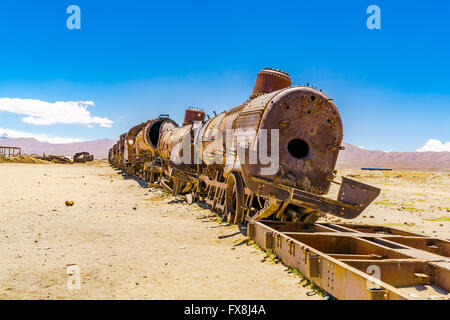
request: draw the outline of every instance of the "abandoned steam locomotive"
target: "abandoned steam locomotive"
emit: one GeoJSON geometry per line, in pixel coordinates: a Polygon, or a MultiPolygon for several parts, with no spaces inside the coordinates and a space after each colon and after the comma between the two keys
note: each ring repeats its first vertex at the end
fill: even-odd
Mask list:
{"type": "Polygon", "coordinates": [[[203,201],[222,214],[228,222],[240,224],[249,221],[265,219],[302,222],[314,222],[322,214],[327,213],[346,219],[355,218],[379,195],[380,189],[346,178],[340,183],[334,181],[335,167],[343,136],[342,122],[337,108],[331,99],[317,89],[307,86],[291,86],[291,80],[288,74],[276,69],[264,69],[258,73],[253,92],[246,102],[228,111],[207,119],[204,111],[191,108],[187,109],[182,126],[178,126],[167,114],[140,124],[125,132],[109,152],[109,161],[116,167],[147,181],[153,186],[158,186],[175,195],[185,195],[187,201],[203,201]],[[338,199],[333,200],[324,196],[328,192],[332,182],[340,184],[338,199]]]}

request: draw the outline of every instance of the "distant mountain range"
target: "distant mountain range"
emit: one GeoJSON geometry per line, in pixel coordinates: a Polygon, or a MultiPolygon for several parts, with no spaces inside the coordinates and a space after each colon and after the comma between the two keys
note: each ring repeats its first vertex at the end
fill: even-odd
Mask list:
{"type": "MultiPolygon", "coordinates": [[[[337,168],[346,168],[359,169],[365,167],[378,167],[397,169],[434,171],[450,171],[450,152],[388,152],[368,150],[347,143],[343,143],[345,150],[340,152],[337,164],[337,168]]],[[[10,138],[0,137],[0,146],[12,146],[22,148],[22,152],[26,154],[38,154],[72,156],[78,152],[88,152],[92,154],[97,158],[107,158],[109,149],[114,145],[116,141],[108,139],[62,144],[53,144],[39,141],[33,138],[10,138]]]]}
{"type": "Polygon", "coordinates": [[[345,150],[341,151],[338,158],[337,167],[340,168],[355,168],[359,169],[365,167],[387,168],[411,170],[440,171],[450,171],[450,152],[394,152],[374,151],[361,148],[347,143],[343,143],[345,150]]]}
{"type": "Polygon", "coordinates": [[[88,152],[98,158],[107,158],[109,149],[114,145],[116,141],[109,139],[104,139],[82,142],[62,144],[54,144],[39,141],[33,138],[0,138],[0,146],[6,146],[19,147],[22,149],[22,153],[27,154],[37,154],[41,155],[44,153],[47,155],[51,155],[72,156],[76,153],[81,152],[88,152]]]}

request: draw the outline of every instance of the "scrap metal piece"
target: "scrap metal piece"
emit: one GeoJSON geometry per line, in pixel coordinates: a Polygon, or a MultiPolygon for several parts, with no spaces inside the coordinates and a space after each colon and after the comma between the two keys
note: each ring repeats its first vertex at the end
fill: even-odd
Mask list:
{"type": "Polygon", "coordinates": [[[84,163],[89,162],[94,160],[94,155],[90,155],[90,153],[88,152],[81,152],[75,154],[73,160],[74,163],[84,163]]]}
{"type": "Polygon", "coordinates": [[[346,217],[353,218],[359,215],[380,193],[381,189],[356,181],[342,176],[342,182],[339,191],[337,200],[347,204],[356,205],[357,207],[352,210],[344,209],[346,217]]]}

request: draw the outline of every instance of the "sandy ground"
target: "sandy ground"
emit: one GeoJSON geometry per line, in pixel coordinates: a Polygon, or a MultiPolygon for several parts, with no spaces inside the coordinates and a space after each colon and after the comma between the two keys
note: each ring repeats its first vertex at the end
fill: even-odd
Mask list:
{"type": "Polygon", "coordinates": [[[298,276],[289,273],[286,267],[267,260],[263,262],[265,254],[257,248],[247,245],[244,237],[236,226],[227,226],[220,223],[215,215],[195,204],[190,206],[171,197],[161,197],[161,191],[141,187],[135,179],[126,179],[104,163],[90,165],[22,164],[0,164],[0,299],[247,299],[321,299],[319,295],[307,296],[311,289],[303,287],[298,276]],[[81,288],[69,290],[66,284],[77,276],[68,274],[68,268],[74,270],[80,269],[81,288]],[[74,201],[74,206],[68,207],[64,204],[66,200],[74,201]]]}
{"type": "MultiPolygon", "coordinates": [[[[268,259],[263,262],[265,254],[257,248],[248,245],[237,227],[223,225],[213,213],[196,205],[188,205],[172,197],[162,197],[162,191],[143,187],[133,179],[126,179],[103,162],[88,165],[26,164],[0,164],[0,299],[263,299],[321,299],[319,295],[308,296],[311,289],[303,287],[299,278],[291,273],[282,264],[275,264],[268,259]],[[68,267],[80,269],[81,289],[68,290],[68,267]],[[71,208],[65,205],[67,199],[76,203],[71,208]]],[[[380,187],[383,191],[378,199],[358,218],[349,222],[383,225],[442,238],[450,238],[450,173],[370,172],[355,170],[340,170],[339,174],[380,187]]],[[[344,222],[328,215],[320,220],[329,222],[344,222]]]]}
{"type": "MultiPolygon", "coordinates": [[[[349,221],[351,223],[381,225],[400,229],[424,235],[446,239],[450,238],[450,172],[419,172],[397,171],[369,171],[345,169],[338,171],[337,181],[341,181],[339,177],[343,175],[349,178],[375,186],[381,189],[380,195],[358,218],[349,221]]],[[[318,221],[348,223],[329,215],[318,221]]],[[[336,197],[338,186],[334,185],[330,195],[336,197]]]]}

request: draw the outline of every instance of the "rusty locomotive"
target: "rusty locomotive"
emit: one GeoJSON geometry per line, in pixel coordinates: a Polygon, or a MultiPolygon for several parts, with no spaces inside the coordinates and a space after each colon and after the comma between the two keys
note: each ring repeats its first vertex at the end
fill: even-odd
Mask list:
{"type": "Polygon", "coordinates": [[[186,110],[184,120],[181,127],[166,114],[132,127],[128,132],[124,133],[109,152],[109,161],[116,167],[147,181],[150,185],[160,187],[175,195],[184,195],[188,201],[204,201],[213,209],[219,211],[228,222],[239,224],[265,219],[299,222],[314,222],[323,214],[328,213],[348,220],[359,215],[379,194],[379,189],[344,177],[340,183],[335,181],[335,167],[343,136],[342,122],[336,104],[320,90],[309,86],[292,86],[289,75],[279,70],[266,68],[259,72],[250,98],[241,105],[207,119],[204,111],[192,108],[186,110]],[[329,192],[331,182],[340,184],[337,200],[323,196],[329,192]]]}
{"type": "Polygon", "coordinates": [[[142,123],[125,132],[109,152],[109,160],[113,166],[147,181],[151,186],[160,187],[175,195],[183,195],[187,201],[203,201],[230,223],[246,224],[247,236],[265,250],[272,250],[286,265],[295,268],[330,294],[339,299],[447,299],[450,288],[450,241],[443,240],[387,227],[355,224],[313,223],[323,214],[328,213],[344,219],[351,219],[359,215],[379,194],[379,189],[344,177],[341,182],[335,181],[335,167],[343,136],[342,124],[338,110],[332,100],[319,90],[308,86],[292,86],[289,75],[277,69],[264,69],[258,73],[253,92],[246,102],[228,111],[207,119],[204,111],[192,108],[187,109],[181,127],[166,114],[142,123]],[[331,183],[341,184],[336,201],[325,196],[329,191],[331,183]],[[377,269],[380,278],[373,278],[377,269]]]}

